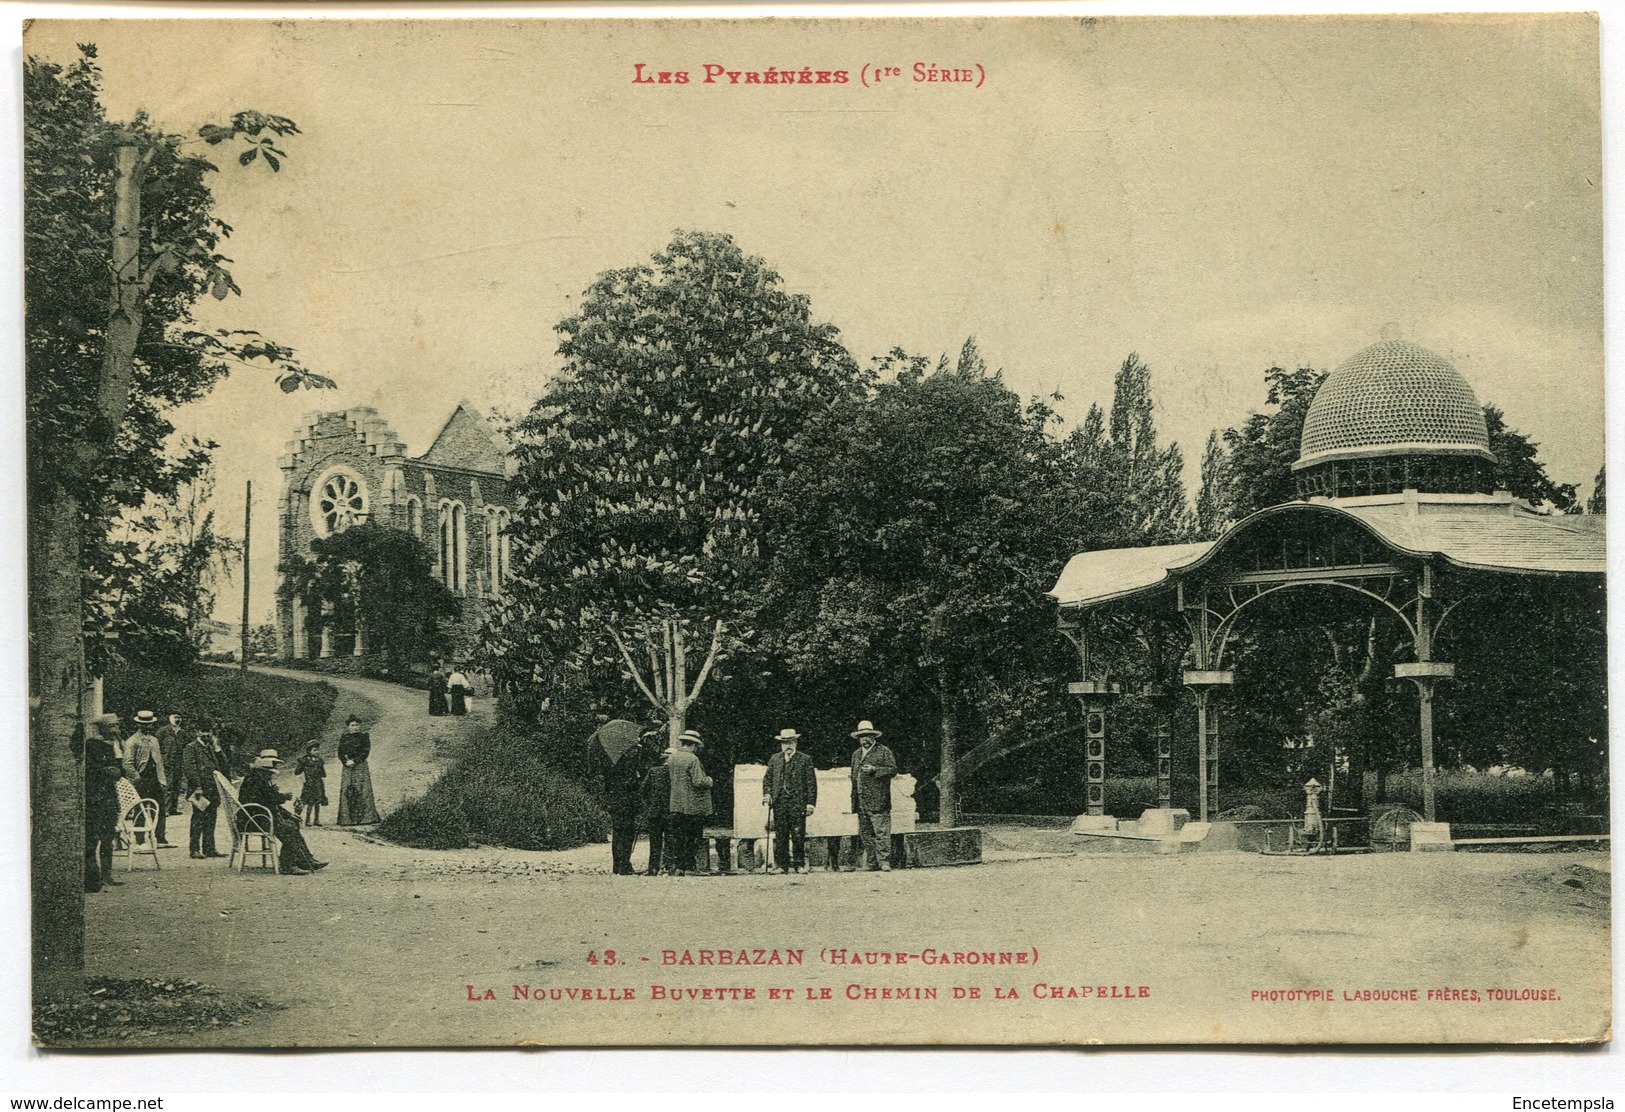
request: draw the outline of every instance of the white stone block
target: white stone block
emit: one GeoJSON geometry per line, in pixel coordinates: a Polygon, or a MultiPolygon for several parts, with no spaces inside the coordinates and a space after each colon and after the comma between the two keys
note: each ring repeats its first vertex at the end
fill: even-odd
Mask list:
{"type": "MultiPolygon", "coordinates": [[[[817,770],[818,800],[814,814],[809,818],[807,832],[809,837],[856,836],[858,832],[858,817],[851,809],[851,785],[849,768],[817,770]]],[[[767,836],[766,825],[768,810],[761,802],[766,766],[762,764],[735,765],[733,771],[734,805],[732,828],[736,838],[761,838],[767,836]]],[[[914,798],[917,780],[911,775],[899,774],[891,780],[892,812],[892,830],[897,833],[913,831],[917,825],[917,809],[914,798]]]]}

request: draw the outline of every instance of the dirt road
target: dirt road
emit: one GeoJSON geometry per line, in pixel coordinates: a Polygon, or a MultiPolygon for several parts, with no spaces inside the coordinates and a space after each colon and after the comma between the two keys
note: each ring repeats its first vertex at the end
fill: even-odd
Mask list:
{"type": "Polygon", "coordinates": [[[312,838],[332,867],[311,877],[230,874],[216,866],[137,873],[127,886],[87,901],[91,973],[192,978],[286,1002],[287,1008],[247,1027],[216,1029],[146,1045],[249,1046],[381,1046],[918,1041],[960,1043],[1435,1041],[1500,1042],[1595,1038],[1610,1030],[1608,863],[1606,853],[1406,855],[1300,859],[1235,855],[1027,857],[964,868],[795,877],[657,878],[608,876],[607,846],[552,853],[499,850],[415,851],[321,829],[312,838]]]}
{"type": "MultiPolygon", "coordinates": [[[[1595,850],[1545,854],[1390,854],[1312,859],[1243,855],[1083,856],[1065,833],[995,828],[986,831],[987,863],[969,868],[781,877],[655,878],[610,876],[605,845],[558,852],[410,850],[328,826],[307,831],[314,851],[332,866],[310,877],[241,874],[167,850],[161,873],[139,868],[124,886],[87,899],[90,974],[197,979],[287,1004],[249,1027],[217,1028],[142,1045],[327,1046],[824,1042],[1504,1042],[1599,1038],[1610,1030],[1609,855],[1595,850]]],[[[372,724],[374,785],[384,811],[426,787],[465,721],[427,718],[421,693],[339,676],[340,699],[322,741],[328,753],[350,712],[372,724]]]]}

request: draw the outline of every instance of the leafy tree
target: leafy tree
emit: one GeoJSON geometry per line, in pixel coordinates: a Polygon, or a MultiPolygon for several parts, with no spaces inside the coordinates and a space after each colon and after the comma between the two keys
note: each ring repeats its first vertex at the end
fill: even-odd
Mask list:
{"type": "MultiPolygon", "coordinates": [[[[176,668],[192,663],[208,638],[200,624],[208,620],[215,602],[215,584],[224,562],[238,547],[215,531],[211,503],[214,486],[212,468],[204,463],[192,478],[168,496],[150,495],[140,510],[125,510],[106,531],[86,533],[84,550],[86,626],[103,634],[87,643],[92,671],[102,672],[108,651],[138,664],[176,668]]],[[[209,446],[188,440],[182,447],[188,453],[204,453],[209,446]]]]}
{"type": "Polygon", "coordinates": [[[1117,371],[1109,422],[1097,406],[1092,406],[1082,425],[1067,438],[1073,489],[1089,492],[1088,503],[1097,534],[1104,523],[1115,542],[1104,547],[1178,542],[1188,539],[1193,524],[1183,480],[1184,459],[1178,444],[1160,447],[1155,427],[1149,368],[1132,352],[1117,371]]]}
{"type": "Polygon", "coordinates": [[[335,625],[358,630],[367,652],[382,652],[389,672],[400,673],[411,663],[425,661],[450,645],[442,624],[455,620],[461,611],[457,597],[435,576],[428,549],[412,533],[368,522],[310,541],[311,555],[291,554],[279,569],[281,581],[279,592],[285,597],[302,599],[308,613],[322,613],[324,606],[330,607],[335,625]]]}
{"type": "Polygon", "coordinates": [[[742,600],[766,558],[761,485],[786,467],[785,446],[810,418],[860,388],[863,378],[831,325],[813,323],[808,298],[784,291],[779,275],[724,234],[680,231],[649,263],[604,273],[588,288],[580,311],[557,325],[564,366],[517,429],[515,490],[525,508],[512,525],[517,583],[485,635],[484,659],[509,695],[520,700],[534,683],[551,694],[601,699],[628,681],[655,705],[676,737],[700,689],[724,656],[745,646],[751,634],[742,600]]]}
{"type": "Polygon", "coordinates": [[[1605,473],[1605,466],[1598,471],[1594,480],[1593,489],[1586,505],[1586,512],[1590,514],[1606,514],[1605,473]]]}
{"type": "Polygon", "coordinates": [[[100,76],[93,46],[84,46],[78,61],[66,66],[28,57],[24,69],[25,313],[32,722],[33,971],[36,999],[77,993],[83,977],[82,796],[71,746],[83,677],[85,545],[98,546],[121,508],[139,507],[150,494],[165,494],[196,475],[196,458],[171,459],[162,448],[173,430],[163,412],[203,395],[234,360],[270,366],[285,390],[329,383],[298,364],[289,350],[249,332],[206,333],[191,327],[190,307],[200,296],[226,297],[237,290],[219,249],[232,230],[215,216],[206,176],[216,168],[189,144],[240,147],[239,163],[251,148],[275,171],[281,139],[298,131],[292,120],[245,111],[189,140],[157,130],[143,115],[121,125],[108,120],[99,102],[100,76]]]}
{"type": "Polygon", "coordinates": [[[1496,488],[1506,490],[1538,507],[1548,504],[1560,512],[1577,512],[1577,494],[1575,484],[1554,482],[1547,474],[1545,466],[1538,458],[1538,445],[1526,436],[1507,426],[1503,411],[1493,405],[1484,405],[1484,414],[1490,449],[1496,457],[1496,488]]]}
{"type": "Polygon", "coordinates": [[[249,650],[251,657],[261,657],[274,658],[278,651],[278,640],[277,627],[272,623],[260,623],[251,628],[249,640],[249,650]]]}
{"type": "Polygon", "coordinates": [[[1275,366],[1265,372],[1266,404],[1273,409],[1252,413],[1240,427],[1225,430],[1223,437],[1227,449],[1225,497],[1234,521],[1259,510],[1298,499],[1292,464],[1298,460],[1303,424],[1314,396],[1327,374],[1306,366],[1290,372],[1275,366]]]}
{"type": "Polygon", "coordinates": [[[1024,407],[968,340],[955,363],[930,363],[895,351],[878,369],[895,376],[866,397],[849,397],[807,428],[791,447],[797,466],[775,483],[768,521],[775,539],[772,568],[757,610],[763,649],[784,678],[774,705],[840,738],[857,716],[882,719],[906,763],[938,771],[941,822],[957,822],[957,765],[971,743],[1008,738],[1057,713],[1056,689],[1070,658],[1043,595],[1077,545],[1065,512],[1069,491],[1061,487],[1060,448],[1046,430],[1052,414],[1042,405],[1024,407]],[[934,756],[920,741],[934,735],[939,743],[934,756]]]}
{"type": "Polygon", "coordinates": [[[1460,661],[1457,679],[1466,694],[1444,703],[1446,728],[1441,731],[1451,744],[1453,759],[1483,767],[1500,763],[1524,767],[1536,773],[1552,768],[1562,790],[1572,775],[1578,775],[1594,803],[1606,781],[1608,748],[1606,586],[1599,577],[1521,577],[1480,591],[1445,628],[1449,635],[1443,649],[1460,661]]]}
{"type": "Polygon", "coordinates": [[[1228,460],[1218,429],[1212,429],[1205,445],[1200,468],[1200,486],[1195,504],[1195,531],[1203,538],[1214,539],[1231,523],[1232,513],[1229,487],[1228,460]]]}

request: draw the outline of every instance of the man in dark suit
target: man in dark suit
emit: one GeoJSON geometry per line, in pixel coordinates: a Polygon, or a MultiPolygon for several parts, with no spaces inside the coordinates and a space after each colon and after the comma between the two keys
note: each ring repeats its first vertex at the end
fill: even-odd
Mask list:
{"type": "Polygon", "coordinates": [[[649,856],[646,875],[655,876],[662,872],[663,855],[668,866],[675,860],[674,854],[664,854],[670,809],[670,773],[662,757],[656,756],[643,778],[641,789],[643,817],[649,840],[649,856]]]}
{"type": "Polygon", "coordinates": [[[107,713],[83,732],[84,803],[85,833],[84,888],[86,892],[96,892],[107,886],[117,886],[125,883],[112,877],[112,851],[120,814],[116,786],[124,771],[115,748],[119,730],[119,718],[107,713]]]}
{"type": "Polygon", "coordinates": [[[891,869],[891,800],[890,781],[897,771],[895,758],[889,748],[879,743],[882,733],[865,719],[851,735],[859,744],[851,760],[852,805],[859,818],[859,832],[868,871],[891,869]]]}
{"type": "Polygon", "coordinates": [[[805,843],[807,818],[814,812],[817,800],[817,776],[812,760],[797,749],[800,736],[794,729],[784,729],[775,737],[781,751],[769,759],[763,783],[763,804],[770,808],[773,824],[774,867],[771,871],[785,873],[806,871],[805,843]]]}
{"type": "Polygon", "coordinates": [[[603,786],[612,829],[612,871],[614,875],[633,875],[632,854],[636,839],[636,826],[639,808],[642,765],[639,726],[626,718],[616,718],[603,723],[589,740],[595,752],[594,756],[603,786]]]}
{"type": "Polygon", "coordinates": [[[169,817],[179,815],[179,804],[183,792],[181,780],[177,773],[181,766],[183,752],[189,740],[182,714],[170,713],[166,724],[156,732],[162,759],[162,765],[168,776],[167,799],[158,801],[169,817]]]}
{"type": "Polygon", "coordinates": [[[180,766],[182,771],[180,791],[190,799],[189,846],[191,858],[197,859],[226,856],[218,851],[215,838],[220,802],[219,788],[214,773],[219,770],[224,775],[223,754],[217,756],[216,745],[208,720],[202,720],[193,739],[182,751],[180,766]],[[199,806],[199,800],[208,805],[199,806]]]}

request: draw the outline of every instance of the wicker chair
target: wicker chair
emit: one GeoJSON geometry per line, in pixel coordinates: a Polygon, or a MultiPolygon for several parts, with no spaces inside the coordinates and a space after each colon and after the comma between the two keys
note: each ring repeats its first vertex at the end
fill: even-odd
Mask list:
{"type": "Polygon", "coordinates": [[[232,834],[233,844],[227,867],[243,871],[249,857],[257,857],[259,867],[269,866],[274,872],[280,872],[279,865],[280,843],[274,832],[274,817],[267,807],[257,804],[242,804],[229,780],[217,770],[214,774],[221,798],[227,810],[227,821],[232,834]]]}
{"type": "Polygon", "coordinates": [[[159,804],[151,799],[139,799],[123,811],[117,830],[127,870],[133,869],[133,862],[137,854],[151,856],[155,868],[161,869],[161,863],[157,849],[157,826],[159,814],[159,804]]]}

